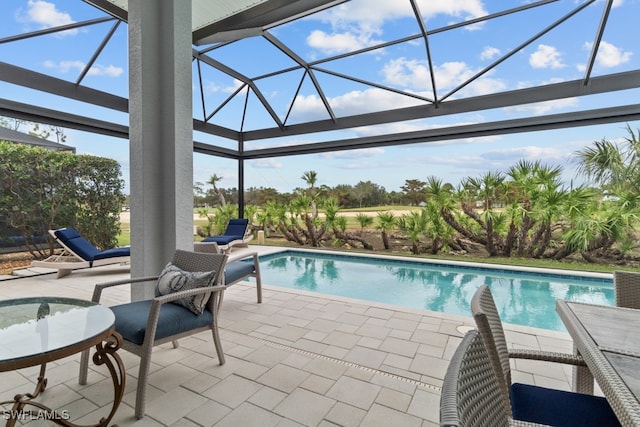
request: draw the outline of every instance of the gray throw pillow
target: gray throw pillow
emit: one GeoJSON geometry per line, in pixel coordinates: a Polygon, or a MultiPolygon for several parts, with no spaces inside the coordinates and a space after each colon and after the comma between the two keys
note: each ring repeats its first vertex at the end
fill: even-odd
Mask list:
{"type": "MultiPolygon", "coordinates": [[[[215,271],[207,272],[193,272],[185,271],[169,262],[162,271],[157,281],[156,286],[155,295],[158,296],[166,295],[177,292],[196,288],[213,286],[216,273],[215,271]]],[[[202,313],[209,297],[211,293],[205,293],[182,298],[172,302],[174,303],[183,306],[195,314],[198,315],[202,313]]]]}

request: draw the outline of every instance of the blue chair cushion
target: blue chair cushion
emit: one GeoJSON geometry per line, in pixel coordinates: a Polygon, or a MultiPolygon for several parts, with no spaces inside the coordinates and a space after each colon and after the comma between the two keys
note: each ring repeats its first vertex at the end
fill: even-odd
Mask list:
{"type": "Polygon", "coordinates": [[[119,247],[117,248],[108,249],[98,253],[93,259],[94,261],[97,260],[118,257],[130,256],[130,247],[119,247]]]}
{"type": "Polygon", "coordinates": [[[608,402],[602,397],[547,388],[526,384],[514,383],[510,389],[512,409],[514,419],[561,427],[596,426],[620,426],[619,422],[608,402]]]}
{"type": "Polygon", "coordinates": [[[85,239],[73,228],[66,228],[64,229],[56,230],[55,233],[56,237],[70,249],[79,256],[86,261],[92,261],[96,255],[101,252],[93,245],[85,239]]]}
{"type": "Polygon", "coordinates": [[[225,230],[224,235],[233,235],[237,236],[240,235],[242,239],[246,233],[248,225],[248,219],[230,219],[225,230]]]}
{"type": "Polygon", "coordinates": [[[202,240],[204,242],[214,242],[220,245],[226,245],[230,243],[235,240],[243,240],[246,233],[249,222],[248,219],[231,219],[228,223],[225,231],[223,235],[210,236],[202,240]]]}
{"type": "Polygon", "coordinates": [[[237,261],[229,263],[225,267],[225,284],[230,284],[240,279],[253,273],[254,271],[254,266],[253,262],[245,261],[237,261]]]}
{"type": "Polygon", "coordinates": [[[84,260],[89,261],[91,266],[93,266],[93,261],[102,259],[106,259],[116,257],[130,256],[130,247],[115,248],[102,251],[98,250],[95,246],[85,239],[74,229],[69,227],[55,231],[56,237],[70,249],[84,260]]]}
{"type": "Polygon", "coordinates": [[[218,244],[219,245],[226,245],[230,243],[235,240],[241,240],[245,237],[244,236],[236,235],[221,235],[217,236],[209,236],[202,240],[202,242],[214,242],[218,244]]]}
{"type": "MultiPolygon", "coordinates": [[[[159,318],[155,335],[156,340],[172,336],[179,333],[210,325],[212,322],[212,315],[206,308],[201,315],[196,316],[186,308],[175,304],[163,304],[160,310],[159,318]]],[[[142,345],[144,340],[149,313],[152,301],[150,300],[145,300],[114,306],[110,308],[115,313],[115,328],[117,332],[121,334],[124,339],[135,344],[142,345]]]]}

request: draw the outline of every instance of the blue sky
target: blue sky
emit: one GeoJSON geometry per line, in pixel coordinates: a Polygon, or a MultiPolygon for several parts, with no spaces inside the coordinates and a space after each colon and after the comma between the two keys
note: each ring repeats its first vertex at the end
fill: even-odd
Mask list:
{"type": "MultiPolygon", "coordinates": [[[[503,171],[522,158],[564,167],[566,183],[575,178],[572,152],[601,139],[619,140],[627,136],[626,122],[588,127],[312,155],[248,161],[245,168],[246,187],[272,187],[285,192],[304,185],[301,175],[310,169],[318,172],[319,184],[334,185],[371,181],[397,192],[407,179],[424,179],[433,174],[454,185],[466,176],[477,176],[488,171],[503,171]]],[[[522,49],[515,48],[580,3],[573,0],[562,0],[547,6],[430,36],[430,46],[439,98],[493,62],[513,51],[509,58],[471,84],[451,95],[451,99],[582,78],[604,2],[600,1],[522,49]]],[[[355,0],[313,16],[270,30],[306,61],[318,60],[419,33],[409,1],[355,0]]],[[[320,141],[517,118],[637,103],[640,90],[557,101],[315,135],[304,135],[280,141],[253,141],[246,144],[249,149],[270,145],[320,141]]],[[[0,45],[0,56],[4,61],[74,82],[113,23],[108,23],[0,45]]],[[[423,43],[416,40],[320,65],[323,68],[426,97],[433,97],[423,43]]],[[[3,20],[0,38],[105,15],[80,0],[6,0],[0,3],[3,20]]],[[[640,0],[617,0],[614,5],[593,71],[593,76],[640,69],[639,38],[634,30],[640,13],[640,0]]],[[[317,76],[338,117],[386,108],[414,105],[417,100],[319,72],[317,76]]],[[[287,123],[328,118],[318,94],[308,80],[302,82],[300,92],[293,98],[302,74],[295,72],[276,78],[259,80],[258,86],[283,119],[293,101],[287,123]]],[[[215,58],[252,78],[293,64],[262,38],[249,38],[212,53],[215,58]]],[[[427,29],[437,28],[521,5],[528,2],[499,0],[426,0],[419,3],[427,29]]],[[[127,96],[126,25],[121,25],[82,83],[121,96],[127,96]]],[[[127,124],[126,115],[0,82],[1,97],[127,124]]],[[[114,158],[120,163],[128,192],[128,141],[66,129],[67,142],[80,152],[114,158]]],[[[234,161],[196,154],[194,158],[194,182],[206,182],[213,173],[222,176],[221,187],[237,186],[237,167],[234,161]]],[[[238,87],[238,81],[215,70],[203,71],[208,113],[238,87]]],[[[239,111],[245,98],[239,97],[215,115],[212,122],[239,130],[239,111]]],[[[251,95],[244,130],[274,126],[272,121],[251,95]]],[[[194,117],[203,117],[198,87],[194,86],[194,117]]],[[[197,134],[194,139],[231,147],[231,142],[197,134]]],[[[634,130],[640,128],[640,122],[629,123],[634,130]]]]}

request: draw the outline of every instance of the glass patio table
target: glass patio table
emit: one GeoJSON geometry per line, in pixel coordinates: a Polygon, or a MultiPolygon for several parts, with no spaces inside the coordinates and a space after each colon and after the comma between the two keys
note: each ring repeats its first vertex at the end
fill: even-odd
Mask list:
{"type": "Polygon", "coordinates": [[[65,410],[54,410],[34,400],[47,387],[46,364],[81,352],[88,351],[95,346],[96,351],[92,359],[96,365],[105,365],[110,372],[114,388],[114,401],[110,413],[92,426],[106,426],[115,414],[124,394],[125,378],[124,366],[117,352],[122,339],[114,328],[115,316],[109,308],[85,300],[57,297],[36,297],[0,301],[0,372],[16,370],[40,365],[40,371],[34,392],[15,395],[13,399],[1,402],[2,418],[7,420],[7,426],[14,426],[16,421],[45,420],[66,426],[77,426],[70,421],[70,414],[65,410]]]}

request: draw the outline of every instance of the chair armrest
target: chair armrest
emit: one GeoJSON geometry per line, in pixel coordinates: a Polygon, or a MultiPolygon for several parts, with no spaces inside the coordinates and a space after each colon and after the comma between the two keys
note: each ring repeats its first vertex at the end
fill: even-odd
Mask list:
{"type": "Polygon", "coordinates": [[[586,364],[581,356],[567,353],[551,352],[535,350],[519,349],[509,349],[509,358],[525,359],[543,361],[567,364],[577,366],[586,366],[586,364]]]}
{"type": "Polygon", "coordinates": [[[106,282],[100,283],[95,285],[93,294],[92,298],[92,302],[99,303],[100,298],[103,290],[110,287],[118,286],[122,285],[129,284],[133,285],[139,283],[157,280],[159,276],[145,276],[147,277],[131,278],[123,279],[115,281],[106,282]]]}

